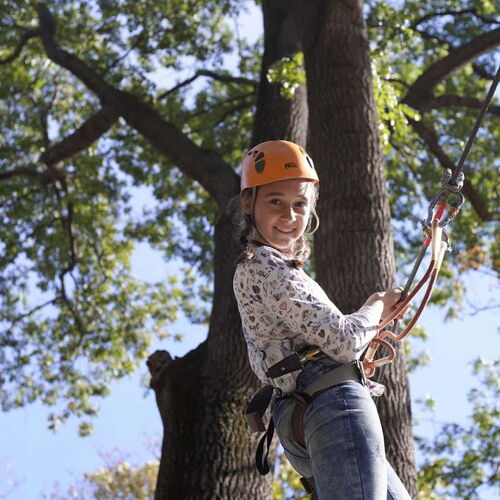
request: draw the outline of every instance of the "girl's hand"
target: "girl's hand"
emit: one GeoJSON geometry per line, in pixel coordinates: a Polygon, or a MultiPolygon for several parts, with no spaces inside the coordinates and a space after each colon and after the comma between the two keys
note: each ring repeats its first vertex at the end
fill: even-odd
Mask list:
{"type": "MultiPolygon", "coordinates": [[[[375,293],[366,301],[365,305],[370,305],[377,301],[380,301],[383,307],[383,310],[381,314],[381,320],[387,317],[394,309],[400,300],[403,289],[399,287],[389,289],[384,292],[379,292],[375,293]]],[[[411,302],[398,314],[397,319],[401,319],[407,313],[411,306],[411,302]]]]}
{"type": "MultiPolygon", "coordinates": [[[[399,302],[400,301],[403,289],[402,287],[395,287],[397,288],[390,289],[382,293],[381,299],[384,303],[384,309],[381,318],[382,320],[386,317],[393,312],[399,302]]],[[[412,304],[410,301],[405,307],[396,317],[398,319],[402,319],[406,315],[412,304]]]]}

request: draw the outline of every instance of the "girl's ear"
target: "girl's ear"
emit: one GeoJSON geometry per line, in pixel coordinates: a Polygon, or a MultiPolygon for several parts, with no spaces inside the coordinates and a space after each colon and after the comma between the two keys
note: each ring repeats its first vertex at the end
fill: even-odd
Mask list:
{"type": "Polygon", "coordinates": [[[252,215],[253,211],[253,202],[252,197],[247,194],[249,193],[244,193],[241,197],[241,202],[243,211],[248,215],[252,215]]]}

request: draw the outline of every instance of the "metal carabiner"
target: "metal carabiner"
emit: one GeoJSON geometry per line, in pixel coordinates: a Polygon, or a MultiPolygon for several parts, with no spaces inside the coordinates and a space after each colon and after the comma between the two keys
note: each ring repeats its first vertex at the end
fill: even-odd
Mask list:
{"type": "Polygon", "coordinates": [[[449,223],[451,219],[457,215],[465,200],[464,197],[460,191],[451,192],[445,189],[435,196],[431,201],[429,205],[426,220],[422,219],[421,222],[425,230],[430,229],[433,220],[438,219],[440,227],[444,227],[449,223]]]}

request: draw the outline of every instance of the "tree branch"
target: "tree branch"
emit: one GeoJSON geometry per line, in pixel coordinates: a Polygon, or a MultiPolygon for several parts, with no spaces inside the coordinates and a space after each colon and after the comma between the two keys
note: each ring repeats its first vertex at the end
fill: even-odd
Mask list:
{"type": "Polygon", "coordinates": [[[450,42],[443,38],[435,34],[433,34],[425,30],[420,29],[416,28],[418,29],[415,29],[424,40],[432,40],[437,42],[442,45],[451,46],[450,42]]]}
{"type": "Polygon", "coordinates": [[[482,78],[488,80],[493,80],[494,78],[494,74],[489,73],[486,68],[477,63],[473,63],[472,66],[475,73],[482,78]]]}
{"type": "Polygon", "coordinates": [[[472,14],[479,19],[485,23],[492,24],[499,23],[498,19],[489,18],[478,13],[477,9],[470,9],[452,10],[452,9],[433,12],[423,16],[417,19],[412,23],[411,22],[410,28],[415,29],[418,25],[423,23],[433,18],[447,15],[454,16],[459,16],[465,14],[472,14]]]}
{"type": "Polygon", "coordinates": [[[16,47],[11,55],[6,57],[5,59],[0,59],[0,65],[5,65],[10,63],[16,59],[19,55],[26,44],[30,39],[39,36],[41,34],[39,29],[33,29],[24,32],[21,36],[16,47]]]}
{"type": "MultiPolygon", "coordinates": [[[[419,109],[422,112],[426,112],[432,109],[447,107],[464,107],[477,109],[481,109],[484,102],[479,99],[459,96],[455,95],[442,95],[444,96],[433,97],[421,102],[419,109]]],[[[489,105],[488,112],[495,115],[500,115],[500,106],[491,104],[489,105]]]]}
{"type": "Polygon", "coordinates": [[[36,312],[46,307],[55,303],[58,299],[57,295],[56,297],[53,298],[45,302],[34,307],[30,310],[26,312],[19,315],[13,319],[9,328],[8,328],[7,332],[11,331],[13,326],[23,319],[27,317],[31,316],[36,312]]]}
{"type": "Polygon", "coordinates": [[[104,107],[84,122],[76,131],[48,149],[40,156],[40,160],[49,166],[71,157],[87,148],[111,128],[118,119],[118,115],[110,107],[104,107]]]}
{"type": "Polygon", "coordinates": [[[451,51],[449,55],[431,65],[411,86],[403,102],[417,109],[422,101],[428,98],[432,95],[433,88],[437,84],[464,65],[483,54],[494,48],[500,44],[500,28],[499,28],[479,36],[471,41],[451,51]]]}
{"type": "Polygon", "coordinates": [[[0,172],[0,180],[4,180],[16,176],[23,176],[39,178],[43,176],[43,173],[38,171],[33,168],[23,167],[19,167],[4,172],[0,172]]]}
{"type": "Polygon", "coordinates": [[[129,125],[142,135],[155,147],[188,176],[201,184],[220,207],[225,207],[227,203],[239,190],[239,180],[237,175],[231,168],[216,152],[205,150],[199,147],[173,124],[167,121],[154,109],[131,94],[111,86],[89,66],[74,55],[60,48],[55,41],[55,21],[45,5],[38,3],[37,8],[43,45],[47,55],[53,62],[68,70],[98,96],[104,107],[109,107],[117,114],[123,117],[129,125]]]}
{"type": "Polygon", "coordinates": [[[161,100],[175,92],[184,86],[188,85],[201,76],[206,76],[216,80],[228,83],[233,83],[252,86],[254,89],[258,89],[259,82],[249,79],[242,77],[234,77],[230,75],[226,75],[220,74],[207,70],[198,70],[195,75],[181,82],[172,88],[166,91],[158,96],[157,100],[161,100]]]}
{"type": "MultiPolygon", "coordinates": [[[[424,125],[421,121],[417,121],[407,116],[408,121],[417,133],[424,141],[439,162],[443,168],[449,168],[453,172],[455,169],[455,165],[439,144],[438,138],[435,132],[424,125]]],[[[487,222],[500,219],[498,212],[490,212],[483,199],[466,177],[462,191],[470,203],[481,220],[487,222]]]]}

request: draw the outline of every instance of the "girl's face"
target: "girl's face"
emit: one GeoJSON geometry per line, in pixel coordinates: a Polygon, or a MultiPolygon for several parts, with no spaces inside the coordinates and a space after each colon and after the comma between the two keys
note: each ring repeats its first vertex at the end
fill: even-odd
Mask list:
{"type": "MultiPolygon", "coordinates": [[[[314,188],[311,182],[298,179],[291,179],[264,185],[258,188],[253,212],[256,225],[260,234],[255,230],[252,237],[261,243],[268,244],[284,252],[292,250],[294,242],[303,235],[308,223],[311,209],[311,202],[314,188]]],[[[246,213],[252,214],[252,198],[246,197],[243,203],[243,207],[246,213]]]]}

